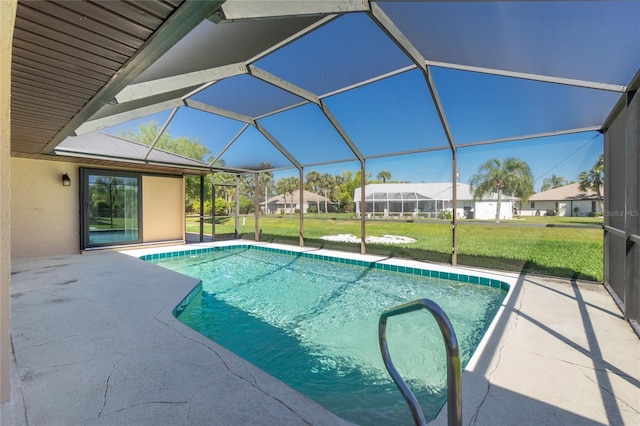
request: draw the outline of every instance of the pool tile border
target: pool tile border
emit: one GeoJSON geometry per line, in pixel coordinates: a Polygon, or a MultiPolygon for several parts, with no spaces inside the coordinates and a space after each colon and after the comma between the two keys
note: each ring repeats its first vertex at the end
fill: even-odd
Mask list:
{"type": "MultiPolygon", "coordinates": [[[[507,283],[496,279],[465,274],[394,265],[384,263],[351,259],[339,257],[281,249],[256,245],[242,244],[236,245],[220,246],[195,249],[171,252],[149,254],[138,257],[143,261],[165,259],[169,258],[191,256],[219,251],[225,251],[241,249],[247,249],[264,251],[298,256],[313,259],[351,265],[384,270],[386,271],[417,275],[491,287],[508,292],[511,286],[507,283]]],[[[178,309],[183,303],[187,304],[189,303],[184,301],[175,309],[178,309]]]]}

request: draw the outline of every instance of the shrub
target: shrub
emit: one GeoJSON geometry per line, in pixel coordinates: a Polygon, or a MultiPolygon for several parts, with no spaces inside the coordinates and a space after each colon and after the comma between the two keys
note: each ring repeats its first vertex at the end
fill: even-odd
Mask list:
{"type": "Polygon", "coordinates": [[[451,220],[452,218],[452,213],[448,210],[443,210],[439,212],[438,217],[440,219],[444,219],[451,220]]]}

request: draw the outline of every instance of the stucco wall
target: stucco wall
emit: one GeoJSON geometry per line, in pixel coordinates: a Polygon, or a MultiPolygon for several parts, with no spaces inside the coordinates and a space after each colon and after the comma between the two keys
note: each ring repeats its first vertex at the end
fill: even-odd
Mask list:
{"type": "Polygon", "coordinates": [[[184,182],[182,177],[143,176],[142,183],[143,209],[143,242],[154,242],[172,240],[182,240],[184,236],[184,182]]]}
{"type": "MultiPolygon", "coordinates": [[[[558,216],[587,216],[592,210],[592,200],[578,200],[574,201],[558,201],[558,216]],[[577,214],[575,210],[576,206],[578,209],[577,214]]],[[[530,208],[531,202],[527,202],[523,207],[520,214],[523,216],[535,216],[537,211],[540,216],[546,216],[547,209],[556,210],[556,201],[535,201],[535,208],[530,208]]],[[[598,202],[596,202],[596,212],[600,213],[600,206],[598,202]]]]}
{"type": "Polygon", "coordinates": [[[78,165],[64,162],[11,158],[12,173],[11,180],[11,213],[12,217],[11,242],[12,258],[17,259],[79,253],[79,185],[80,181],[78,165]],[[65,172],[71,177],[71,187],[62,186],[62,176],[65,172]]]}
{"type": "Polygon", "coordinates": [[[10,240],[11,214],[9,201],[11,189],[10,182],[10,120],[11,66],[12,40],[17,2],[16,0],[0,1],[0,402],[8,401],[10,394],[9,384],[10,358],[10,295],[11,245],[10,240]]]}
{"type": "MultiPolygon", "coordinates": [[[[76,163],[12,158],[11,193],[11,259],[18,259],[80,253],[80,213],[79,209],[80,189],[80,165],[76,163]],[[62,186],[62,176],[65,172],[71,177],[71,187],[62,186]]],[[[184,240],[184,182],[182,176],[172,177],[153,175],[142,175],[142,208],[143,218],[142,227],[143,243],[171,240],[184,240]]]]}
{"type": "MultiPolygon", "coordinates": [[[[474,218],[482,220],[494,220],[496,215],[497,202],[493,201],[479,201],[475,203],[475,207],[474,218]]],[[[512,201],[502,201],[500,208],[500,219],[504,219],[507,220],[512,219],[512,201]]]]}

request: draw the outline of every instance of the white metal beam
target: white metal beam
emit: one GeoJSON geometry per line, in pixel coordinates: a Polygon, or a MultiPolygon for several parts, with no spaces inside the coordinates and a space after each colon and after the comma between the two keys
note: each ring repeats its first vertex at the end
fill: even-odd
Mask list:
{"type": "Polygon", "coordinates": [[[148,150],[144,157],[145,162],[146,161],[151,153],[171,122],[177,112],[179,108],[177,107],[175,108],[174,108],[169,116],[155,137],[148,150]]]}
{"type": "Polygon", "coordinates": [[[149,105],[129,111],[86,122],[77,128],[74,134],[79,135],[85,134],[136,119],[140,118],[171,109],[184,105],[183,100],[179,98],[155,104],[149,105]]]}
{"type": "Polygon", "coordinates": [[[361,0],[335,0],[311,1],[253,0],[227,0],[222,7],[223,14],[216,17],[221,21],[231,21],[264,18],[287,17],[310,15],[339,14],[353,12],[360,12],[368,10],[368,2],[361,0]]]}
{"type": "Polygon", "coordinates": [[[292,105],[286,106],[277,110],[271,111],[265,114],[258,116],[255,117],[255,120],[259,120],[279,113],[282,112],[302,106],[310,103],[309,101],[305,100],[298,103],[292,105]]]}
{"type": "Polygon", "coordinates": [[[577,128],[558,131],[553,131],[541,133],[518,136],[502,138],[493,139],[461,144],[456,145],[458,148],[462,148],[475,146],[517,141],[531,139],[555,136],[597,131],[601,131],[601,126],[591,126],[589,127],[577,128]]]}
{"type": "Polygon", "coordinates": [[[280,142],[263,127],[259,122],[255,122],[254,126],[255,126],[257,130],[271,142],[274,146],[281,153],[299,170],[302,168],[302,165],[297,161],[293,155],[288,152],[280,142]]]}
{"type": "Polygon", "coordinates": [[[415,64],[426,72],[425,58],[423,56],[419,51],[409,40],[404,34],[386,14],[379,6],[374,3],[371,6],[371,11],[369,14],[378,25],[396,44],[415,64]]]}
{"type": "Polygon", "coordinates": [[[303,167],[308,168],[312,167],[316,167],[328,165],[333,165],[343,163],[358,161],[358,159],[354,157],[354,158],[343,159],[326,161],[321,162],[309,163],[303,164],[303,167]]]}
{"type": "Polygon", "coordinates": [[[320,101],[317,95],[270,73],[253,65],[248,65],[247,67],[250,75],[251,75],[258,79],[288,92],[299,97],[319,105],[320,101]]]}
{"type": "Polygon", "coordinates": [[[197,101],[187,99],[184,101],[186,105],[192,108],[218,115],[239,121],[247,123],[254,123],[254,118],[238,113],[214,106],[197,101]]]}
{"type": "Polygon", "coordinates": [[[597,82],[574,79],[557,77],[530,73],[517,72],[513,71],[456,64],[427,60],[425,65],[486,74],[536,81],[593,89],[617,92],[625,92],[626,86],[597,82]]]}
{"type": "Polygon", "coordinates": [[[418,67],[415,65],[410,65],[405,67],[365,80],[353,84],[321,95],[318,98],[323,99],[335,95],[346,92],[350,90],[358,88],[393,76],[416,69],[418,67]]]}
{"type": "Polygon", "coordinates": [[[227,144],[215,158],[209,162],[210,166],[214,166],[215,164],[230,147],[244,132],[249,126],[248,122],[242,128],[227,144]]]}
{"type": "Polygon", "coordinates": [[[344,129],[337,118],[333,114],[325,103],[322,101],[320,106],[321,110],[325,116],[333,126],[356,157],[361,163],[364,161],[364,157],[353,141],[344,129]]]}
{"type": "Polygon", "coordinates": [[[129,85],[114,97],[118,103],[123,103],[164,93],[180,89],[186,89],[192,87],[201,85],[222,79],[247,73],[247,67],[242,63],[237,63],[183,74],[129,85]]]}

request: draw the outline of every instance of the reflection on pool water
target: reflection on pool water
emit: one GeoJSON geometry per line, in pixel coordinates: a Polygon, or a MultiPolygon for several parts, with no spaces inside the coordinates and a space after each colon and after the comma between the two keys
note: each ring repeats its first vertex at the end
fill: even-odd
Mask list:
{"type": "MultiPolygon", "coordinates": [[[[385,369],[378,345],[378,318],[385,309],[417,298],[428,298],[439,304],[447,314],[455,329],[460,345],[463,367],[467,363],[502,303],[508,286],[496,280],[364,262],[324,257],[254,246],[236,246],[204,250],[184,256],[174,252],[163,259],[148,255],[146,260],[203,280],[174,312],[179,320],[289,385],[344,418],[359,424],[411,424],[412,420],[405,402],[385,369]]],[[[396,367],[414,391],[428,419],[434,418],[446,400],[446,353],[440,332],[431,314],[424,310],[389,319],[387,329],[389,348],[396,367]]]]}

